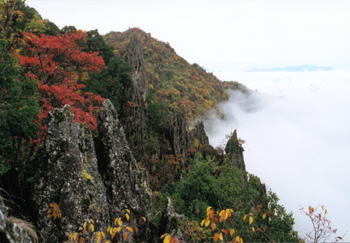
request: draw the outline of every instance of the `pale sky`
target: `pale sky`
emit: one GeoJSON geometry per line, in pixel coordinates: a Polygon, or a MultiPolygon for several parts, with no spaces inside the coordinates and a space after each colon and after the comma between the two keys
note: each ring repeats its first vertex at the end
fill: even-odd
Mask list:
{"type": "Polygon", "coordinates": [[[214,1],[204,0],[124,0],[27,0],[27,4],[37,9],[44,18],[48,18],[59,26],[72,25],[85,30],[97,29],[103,34],[113,31],[123,31],[131,27],[139,27],[158,39],[169,43],[177,52],[191,63],[195,62],[215,73],[224,73],[228,71],[242,71],[253,68],[267,68],[310,64],[308,65],[331,66],[337,68],[350,68],[350,27],[350,0],[344,0],[218,0],[214,1]]]}

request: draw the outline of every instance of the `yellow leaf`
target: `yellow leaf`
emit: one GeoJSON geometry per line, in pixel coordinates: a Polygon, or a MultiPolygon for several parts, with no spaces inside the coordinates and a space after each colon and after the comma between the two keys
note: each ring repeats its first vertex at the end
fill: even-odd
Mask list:
{"type": "Polygon", "coordinates": [[[200,224],[200,226],[204,227],[205,225],[206,219],[203,219],[200,224]]]}
{"type": "Polygon", "coordinates": [[[127,225],[126,230],[130,232],[134,232],[134,229],[132,227],[128,226],[127,225]]]}
{"type": "Polygon", "coordinates": [[[90,232],[94,232],[95,229],[93,224],[89,224],[89,230],[90,232]]]}
{"type": "Polygon", "coordinates": [[[221,210],[223,211],[220,211],[219,215],[220,219],[219,217],[219,222],[221,222],[225,221],[228,217],[227,212],[226,214],[226,210],[221,210]]]}
{"type": "Polygon", "coordinates": [[[123,223],[121,218],[119,217],[115,219],[115,224],[119,226],[122,226],[123,223]]]}
{"type": "Polygon", "coordinates": [[[252,231],[255,232],[255,228],[253,227],[252,226],[252,231]]]}
{"type": "Polygon", "coordinates": [[[110,232],[114,229],[110,226],[107,227],[107,232],[110,232]]]}
{"type": "Polygon", "coordinates": [[[130,216],[131,212],[129,209],[128,209],[124,209],[130,216]]]}
{"type": "Polygon", "coordinates": [[[109,233],[110,233],[111,237],[111,239],[114,239],[115,235],[121,231],[122,229],[122,227],[118,227],[118,228],[115,227],[111,229],[109,233]]]}
{"type": "Polygon", "coordinates": [[[229,233],[231,236],[235,234],[235,230],[233,229],[229,229],[229,233]]]}
{"type": "Polygon", "coordinates": [[[105,236],[104,232],[97,232],[96,242],[99,243],[101,243],[102,239],[106,238],[105,237],[105,236]]]}
{"type": "Polygon", "coordinates": [[[115,236],[116,234],[116,233],[115,229],[117,228],[113,228],[109,226],[107,229],[107,231],[110,235],[112,240],[115,236]]]}
{"type": "Polygon", "coordinates": [[[145,223],[147,221],[146,217],[141,217],[145,223]]]}
{"type": "Polygon", "coordinates": [[[128,222],[130,218],[129,214],[125,214],[126,219],[128,222]]]}
{"type": "Polygon", "coordinates": [[[219,214],[220,217],[226,214],[226,211],[225,210],[221,210],[219,214]]]}
{"type": "Polygon", "coordinates": [[[161,234],[161,239],[165,238],[165,237],[170,234],[166,233],[162,235],[161,234]]]}
{"type": "Polygon", "coordinates": [[[69,233],[69,237],[68,235],[69,240],[75,241],[78,240],[79,234],[75,232],[70,234],[69,233]]]}
{"type": "Polygon", "coordinates": [[[248,215],[244,215],[243,220],[244,221],[246,221],[248,215]]]}
{"type": "Polygon", "coordinates": [[[83,227],[83,231],[87,231],[86,230],[88,223],[86,222],[84,222],[83,227]]]}
{"type": "Polygon", "coordinates": [[[208,227],[210,223],[210,220],[209,219],[205,219],[205,227],[208,227]]]}
{"type": "Polygon", "coordinates": [[[237,236],[235,238],[235,243],[243,243],[243,239],[241,237],[237,236]]]}
{"type": "Polygon", "coordinates": [[[207,214],[211,209],[212,211],[212,207],[208,206],[210,207],[207,207],[207,214]]]}
{"type": "Polygon", "coordinates": [[[83,169],[82,172],[83,178],[90,181],[93,181],[94,178],[88,173],[86,169],[83,169]]]}
{"type": "Polygon", "coordinates": [[[254,221],[253,217],[251,216],[249,216],[249,224],[251,225],[254,221]]]}
{"type": "Polygon", "coordinates": [[[168,234],[168,236],[167,234],[163,240],[163,243],[170,243],[172,239],[172,236],[168,234]]]}
{"type": "Polygon", "coordinates": [[[218,240],[223,241],[223,234],[221,233],[215,233],[214,236],[214,240],[218,240]]]}
{"type": "Polygon", "coordinates": [[[232,210],[234,209],[226,209],[227,218],[231,217],[234,211],[232,210]]]}

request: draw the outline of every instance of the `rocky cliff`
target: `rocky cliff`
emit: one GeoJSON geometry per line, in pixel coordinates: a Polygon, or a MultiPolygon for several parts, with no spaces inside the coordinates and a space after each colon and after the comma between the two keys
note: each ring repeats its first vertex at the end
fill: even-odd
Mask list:
{"type": "Polygon", "coordinates": [[[234,130],[225,147],[225,151],[226,155],[225,156],[228,161],[234,166],[244,171],[246,170],[245,165],[243,153],[244,151],[244,147],[243,149],[242,143],[238,138],[237,134],[237,130],[234,130]]]}
{"type": "Polygon", "coordinates": [[[35,177],[39,179],[34,182],[32,199],[38,219],[37,224],[44,242],[62,242],[67,239],[68,235],[82,227],[83,223],[89,220],[94,220],[95,229],[104,230],[113,223],[114,218],[125,209],[131,210],[137,216],[147,216],[150,200],[149,188],[147,179],[136,166],[136,162],[126,140],[125,135],[114,108],[110,101],[106,99],[98,116],[98,129],[95,135],[87,129],[74,121],[73,113],[67,105],[61,109],[56,109],[51,112],[48,124],[48,133],[45,144],[46,159],[42,163],[40,170],[35,177]]]}

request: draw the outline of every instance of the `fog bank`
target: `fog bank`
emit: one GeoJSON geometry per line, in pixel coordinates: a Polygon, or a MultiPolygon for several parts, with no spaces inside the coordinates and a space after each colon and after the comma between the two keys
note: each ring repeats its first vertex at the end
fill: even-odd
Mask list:
{"type": "MultiPolygon", "coordinates": [[[[267,186],[277,193],[288,211],[292,211],[296,220],[296,229],[302,234],[311,230],[311,225],[299,211],[301,207],[325,205],[329,212],[329,216],[337,230],[343,233],[350,230],[350,224],[348,218],[348,205],[350,205],[350,179],[349,175],[350,167],[350,150],[349,146],[350,132],[350,71],[329,71],[325,72],[312,72],[290,73],[285,72],[265,73],[224,73],[220,76],[226,80],[236,80],[257,91],[248,97],[239,92],[231,92],[230,100],[219,107],[224,114],[226,119],[221,120],[212,115],[206,122],[206,128],[212,145],[221,146],[226,142],[225,135],[237,128],[239,137],[246,141],[244,145],[247,170],[251,173],[258,175],[267,186]]],[[[345,239],[350,240],[350,232],[345,239]]]]}

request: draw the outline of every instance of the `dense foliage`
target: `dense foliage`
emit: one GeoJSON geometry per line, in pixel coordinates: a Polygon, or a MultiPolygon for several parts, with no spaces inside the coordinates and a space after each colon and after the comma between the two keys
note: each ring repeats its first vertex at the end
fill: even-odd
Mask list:
{"type": "Polygon", "coordinates": [[[103,97],[111,100],[119,114],[123,112],[123,107],[128,101],[125,95],[125,91],[131,83],[131,68],[121,57],[114,55],[113,48],[107,45],[100,34],[95,30],[88,32],[87,46],[85,51],[92,52],[99,52],[103,58],[106,64],[106,68],[100,72],[90,74],[89,82],[86,82],[86,86],[85,90],[98,94],[103,97]]]}
{"type": "Polygon", "coordinates": [[[292,226],[294,222],[291,214],[288,214],[282,206],[278,204],[278,198],[274,193],[270,192],[266,194],[265,190],[258,177],[250,175],[246,178],[245,172],[225,163],[218,165],[211,161],[206,161],[202,157],[197,155],[192,168],[179,182],[169,186],[165,191],[174,201],[175,207],[178,212],[182,212],[190,219],[198,222],[202,220],[208,207],[212,207],[218,209],[232,208],[234,211],[232,219],[224,224],[226,228],[233,228],[245,241],[252,242],[270,241],[285,242],[298,242],[298,238],[294,235],[292,226]],[[250,222],[242,219],[251,217],[250,222]]]}
{"type": "Polygon", "coordinates": [[[36,121],[39,113],[39,109],[37,87],[37,81],[29,78],[21,76],[22,69],[16,59],[11,54],[7,48],[9,44],[4,40],[0,40],[0,126],[0,174],[5,173],[12,163],[12,164],[23,159],[30,154],[27,153],[31,142],[36,136],[38,130],[36,121]]]}

